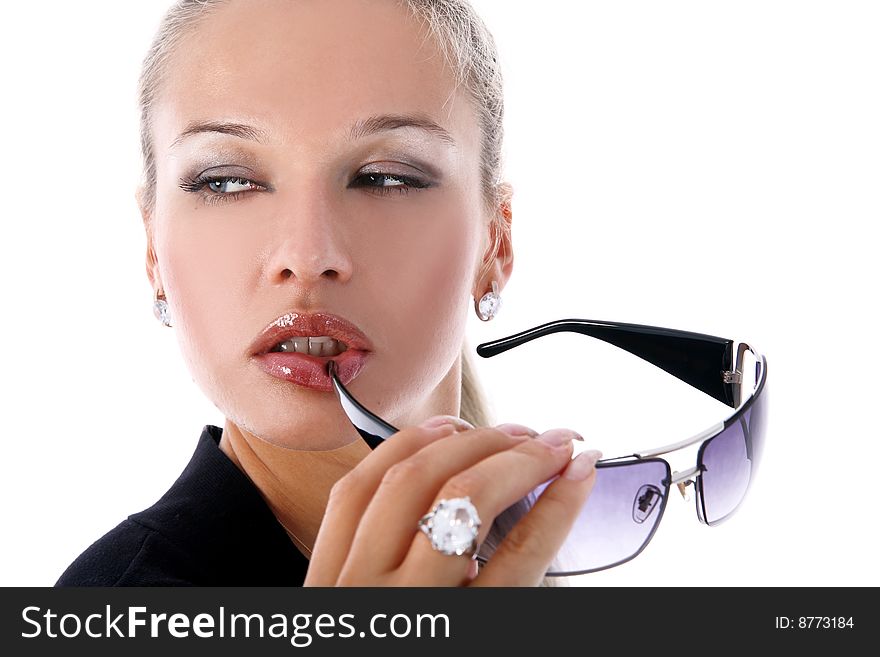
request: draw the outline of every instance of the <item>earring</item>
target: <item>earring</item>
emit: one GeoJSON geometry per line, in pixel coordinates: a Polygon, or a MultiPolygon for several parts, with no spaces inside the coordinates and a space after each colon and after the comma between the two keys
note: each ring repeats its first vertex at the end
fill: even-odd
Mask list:
{"type": "Polygon", "coordinates": [[[154,298],[153,311],[156,318],[166,327],[171,327],[169,307],[165,295],[157,289],[154,294],[154,298]]]}
{"type": "Polygon", "coordinates": [[[476,311],[479,318],[483,321],[492,320],[501,308],[501,298],[499,294],[497,281],[493,280],[491,286],[493,291],[485,293],[476,306],[476,311]]]}

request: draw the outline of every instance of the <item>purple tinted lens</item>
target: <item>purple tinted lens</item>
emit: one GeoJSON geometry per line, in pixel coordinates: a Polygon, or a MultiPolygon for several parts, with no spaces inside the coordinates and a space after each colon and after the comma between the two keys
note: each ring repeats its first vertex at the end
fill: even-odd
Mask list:
{"type": "MultiPolygon", "coordinates": [[[[618,564],[638,554],[651,537],[664,510],[667,495],[668,467],[663,460],[646,460],[620,464],[598,464],[595,484],[572,529],[549,569],[547,575],[561,575],[597,570],[618,564]]],[[[498,516],[479,553],[480,558],[488,559],[505,535],[534,503],[548,484],[544,484],[518,504],[511,507],[498,516]]]]}
{"type": "Polygon", "coordinates": [[[715,524],[724,520],[733,513],[744,499],[757,470],[763,449],[765,435],[767,382],[747,410],[734,422],[703,446],[700,461],[702,469],[700,476],[700,485],[703,516],[708,524],[715,524]]]}

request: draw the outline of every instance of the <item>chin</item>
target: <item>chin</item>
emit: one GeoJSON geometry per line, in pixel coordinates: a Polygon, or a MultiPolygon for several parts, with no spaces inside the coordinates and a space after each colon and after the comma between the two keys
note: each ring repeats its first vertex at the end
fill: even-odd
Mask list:
{"type": "Polygon", "coordinates": [[[315,404],[310,405],[310,412],[292,408],[289,412],[283,413],[266,409],[266,414],[259,418],[250,413],[242,422],[228,416],[228,421],[232,422],[240,429],[270,444],[289,449],[314,450],[330,450],[347,445],[360,438],[357,431],[338,406],[338,402],[334,399],[335,412],[330,415],[315,404]]]}

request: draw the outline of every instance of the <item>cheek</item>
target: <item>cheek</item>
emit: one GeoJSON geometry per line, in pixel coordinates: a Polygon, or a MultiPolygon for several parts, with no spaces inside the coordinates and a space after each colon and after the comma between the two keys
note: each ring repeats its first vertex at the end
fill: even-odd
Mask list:
{"type": "Polygon", "coordinates": [[[417,237],[411,235],[397,243],[392,258],[393,266],[384,265],[385,281],[374,281],[373,288],[379,291],[384,318],[378,320],[387,328],[390,348],[400,368],[418,374],[412,369],[416,362],[432,371],[420,373],[434,383],[445,374],[460,349],[470,297],[478,241],[475,235],[476,218],[463,211],[454,211],[435,217],[436,223],[417,237]]]}
{"type": "Polygon", "coordinates": [[[389,302],[400,308],[402,312],[410,308],[409,315],[417,308],[439,308],[458,302],[453,299],[470,288],[469,276],[473,257],[472,239],[465,226],[454,225],[446,221],[442,230],[424,231],[420,236],[396,240],[396,245],[388,241],[382,249],[387,255],[385,265],[379,268],[385,271],[386,280],[376,283],[389,302]]]}
{"type": "Polygon", "coordinates": [[[208,225],[208,215],[201,208],[185,207],[166,208],[158,217],[156,239],[162,275],[170,305],[180,347],[191,371],[200,380],[221,366],[226,354],[232,357],[230,339],[241,331],[241,311],[247,307],[243,288],[242,272],[247,271],[247,254],[252,253],[243,243],[244,235],[230,233],[233,223],[215,227],[208,225]]]}

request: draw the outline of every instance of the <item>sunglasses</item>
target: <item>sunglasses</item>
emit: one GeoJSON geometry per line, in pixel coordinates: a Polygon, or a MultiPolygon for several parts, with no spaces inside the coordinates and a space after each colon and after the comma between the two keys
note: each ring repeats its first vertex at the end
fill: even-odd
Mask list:
{"type": "MultiPolygon", "coordinates": [[[[579,319],[566,319],[547,323],[510,336],[478,345],[475,352],[482,357],[492,357],[546,335],[569,331],[596,338],[638,356],[735,410],[727,418],[689,438],[679,442],[597,462],[594,486],[571,530],[547,572],[548,577],[580,575],[615,567],[637,557],[651,540],[662,518],[672,485],[677,487],[684,498],[688,484],[694,486],[698,520],[712,527],[729,518],[743,502],[762,456],[767,415],[767,359],[746,343],[699,333],[643,325],[579,319]],[[673,472],[668,461],[658,456],[699,445],[695,466],[682,472],[673,472]]],[[[333,361],[328,362],[328,372],[345,413],[364,440],[373,449],[399,430],[373,413],[357,401],[338,379],[333,361]]],[[[527,512],[550,483],[552,478],[497,516],[475,558],[486,564],[509,530],[527,512]]]]}

